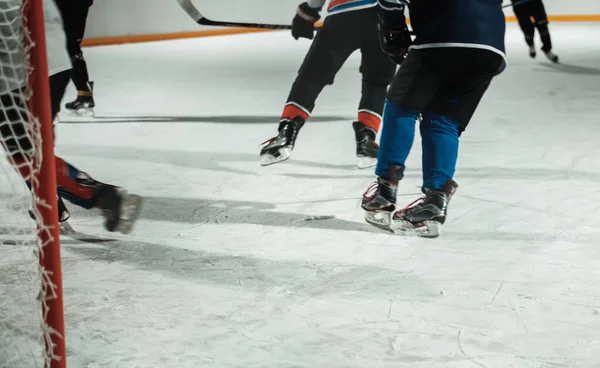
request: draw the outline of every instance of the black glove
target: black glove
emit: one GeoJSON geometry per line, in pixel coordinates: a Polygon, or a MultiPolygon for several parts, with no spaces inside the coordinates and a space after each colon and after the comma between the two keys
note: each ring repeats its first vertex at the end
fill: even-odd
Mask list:
{"type": "Polygon", "coordinates": [[[381,49],[398,65],[402,64],[408,53],[409,49],[413,42],[404,18],[402,16],[402,21],[394,20],[393,22],[385,18],[385,15],[379,14],[378,21],[378,25],[381,49]]]}
{"type": "Polygon", "coordinates": [[[312,8],[305,2],[300,4],[297,10],[297,12],[292,22],[292,35],[296,40],[302,38],[313,39],[314,35],[315,23],[320,19],[319,10],[312,8]]]}

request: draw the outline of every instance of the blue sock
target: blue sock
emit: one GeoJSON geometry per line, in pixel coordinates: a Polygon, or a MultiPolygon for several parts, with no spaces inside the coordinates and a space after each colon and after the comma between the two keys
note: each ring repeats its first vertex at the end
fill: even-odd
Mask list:
{"type": "Polygon", "coordinates": [[[415,133],[415,125],[418,114],[415,112],[411,112],[400,108],[389,101],[386,101],[383,118],[383,124],[378,155],[378,162],[375,173],[379,177],[388,178],[388,170],[390,166],[399,166],[403,167],[412,147],[415,133]]]}
{"type": "Polygon", "coordinates": [[[424,113],[422,122],[420,128],[422,139],[422,151],[423,191],[427,188],[433,190],[442,190],[449,179],[453,179],[458,155],[459,139],[459,125],[454,121],[444,116],[431,113],[424,113]]]}

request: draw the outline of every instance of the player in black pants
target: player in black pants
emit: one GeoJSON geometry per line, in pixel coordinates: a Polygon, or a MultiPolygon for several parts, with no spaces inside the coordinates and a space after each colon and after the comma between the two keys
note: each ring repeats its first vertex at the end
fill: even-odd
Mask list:
{"type": "MultiPolygon", "coordinates": [[[[300,129],[308,119],[315,105],[315,101],[325,86],[333,84],[335,76],[350,55],[358,49],[362,52],[362,61],[360,69],[362,75],[362,95],[358,108],[358,119],[353,124],[357,147],[356,151],[359,169],[376,165],[378,147],[375,140],[380,124],[387,87],[395,74],[396,66],[380,48],[377,30],[377,21],[376,2],[362,2],[362,7],[352,8],[352,4],[337,5],[341,1],[330,1],[329,14],[315,38],[294,82],[282,114],[277,136],[266,142],[260,153],[262,166],[284,161],[289,158],[300,129]]],[[[292,33],[296,40],[300,37],[313,39],[314,24],[319,18],[319,8],[313,8],[306,2],[299,6],[297,15],[294,19],[292,33]]],[[[323,0],[318,5],[324,5],[323,0]]]]}
{"type": "Polygon", "coordinates": [[[557,64],[560,58],[552,52],[552,43],[548,25],[548,20],[544,5],[542,0],[530,0],[526,2],[522,0],[511,0],[513,5],[513,10],[516,16],[520,26],[524,34],[526,43],[529,47],[529,53],[532,58],[536,58],[536,49],[534,43],[535,30],[537,27],[542,43],[541,49],[549,60],[557,64]]]}
{"type": "Polygon", "coordinates": [[[64,24],[64,28],[67,39],[67,49],[72,61],[73,69],[71,74],[71,78],[77,89],[77,98],[73,101],[65,104],[65,108],[70,111],[79,114],[93,114],[93,109],[95,106],[93,95],[93,82],[89,81],[87,65],[82,52],[81,45],[84,36],[89,8],[93,5],[93,0],[56,0],[57,4],[62,16],[64,24]]]}

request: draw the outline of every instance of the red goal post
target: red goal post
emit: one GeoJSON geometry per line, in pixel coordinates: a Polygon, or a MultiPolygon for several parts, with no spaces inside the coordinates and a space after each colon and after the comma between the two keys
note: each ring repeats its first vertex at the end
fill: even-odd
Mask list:
{"type": "Polygon", "coordinates": [[[56,176],[54,163],[53,126],[51,111],[44,19],[44,0],[0,0],[0,29],[2,38],[0,42],[0,85],[10,86],[22,81],[19,75],[24,74],[25,82],[21,89],[9,91],[2,91],[3,97],[0,107],[1,149],[0,158],[5,166],[1,184],[0,211],[0,294],[4,300],[0,302],[0,348],[5,349],[5,356],[0,352],[0,366],[16,367],[27,366],[54,368],[66,368],[66,359],[62,280],[57,204],[56,176]],[[39,324],[21,322],[21,318],[29,308],[36,313],[39,324]],[[31,285],[34,307],[27,304],[26,292],[31,285]],[[31,149],[24,148],[19,144],[13,144],[24,139],[31,141],[31,149]],[[32,273],[27,267],[28,260],[33,262],[32,273]],[[26,186],[22,176],[28,179],[30,189],[26,186]],[[34,281],[27,285],[26,278],[34,281]],[[15,121],[15,111],[20,121],[15,121]],[[36,220],[30,219],[29,211],[36,220]],[[38,327],[40,331],[29,331],[38,327]]]}

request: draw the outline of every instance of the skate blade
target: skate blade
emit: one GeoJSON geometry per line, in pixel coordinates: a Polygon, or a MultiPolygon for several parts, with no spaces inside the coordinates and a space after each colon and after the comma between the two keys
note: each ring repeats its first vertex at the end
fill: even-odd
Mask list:
{"type": "Polygon", "coordinates": [[[67,112],[71,115],[77,116],[80,117],[95,117],[95,111],[91,108],[82,108],[76,110],[68,109],[67,108],[67,112]]]}
{"type": "Polygon", "coordinates": [[[142,198],[141,196],[132,194],[128,194],[123,200],[121,207],[121,211],[119,221],[116,230],[117,231],[123,234],[128,234],[132,231],[135,224],[141,212],[142,198]]]}
{"type": "Polygon", "coordinates": [[[73,228],[67,221],[62,221],[64,222],[59,223],[59,230],[61,235],[74,235],[76,232],[73,228]]]}
{"type": "Polygon", "coordinates": [[[269,153],[268,153],[261,155],[260,162],[261,166],[266,166],[285,161],[291,157],[292,148],[290,147],[285,147],[278,150],[279,156],[275,156],[269,153]]]}
{"type": "Polygon", "coordinates": [[[378,228],[386,230],[390,230],[392,212],[384,211],[365,211],[365,215],[364,218],[366,222],[378,228]]]}
{"type": "Polygon", "coordinates": [[[364,156],[358,156],[357,159],[357,167],[360,169],[365,169],[373,167],[377,165],[377,158],[368,157],[364,156]]]}
{"type": "Polygon", "coordinates": [[[436,238],[440,236],[442,232],[442,224],[436,221],[425,221],[417,226],[405,220],[392,220],[392,223],[390,227],[391,231],[398,235],[405,236],[413,236],[427,238],[436,238]]]}

